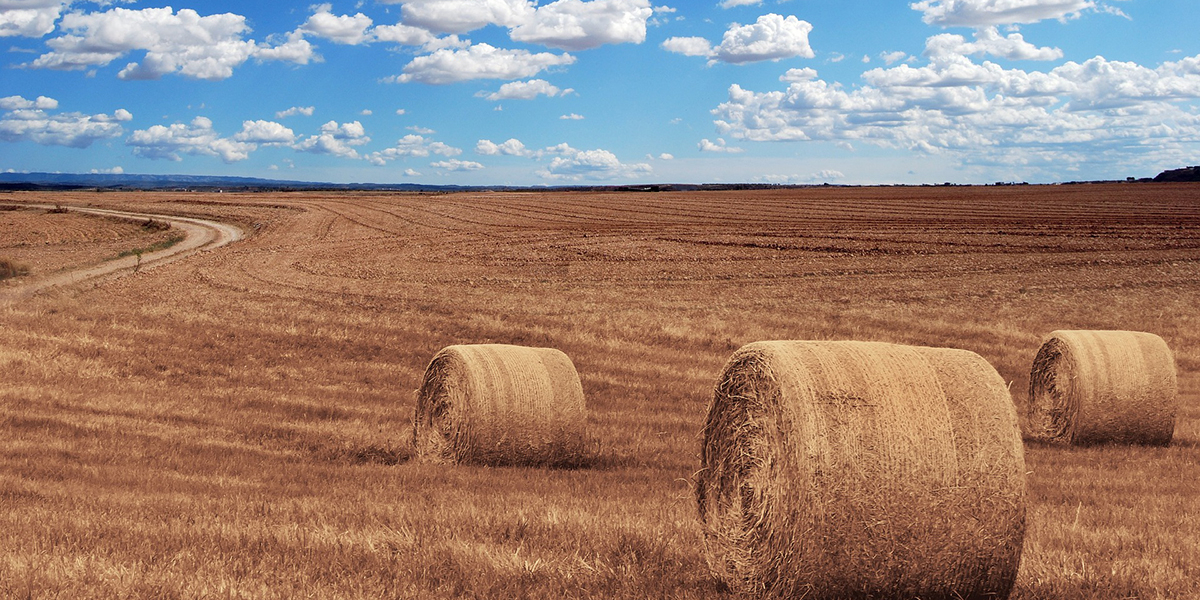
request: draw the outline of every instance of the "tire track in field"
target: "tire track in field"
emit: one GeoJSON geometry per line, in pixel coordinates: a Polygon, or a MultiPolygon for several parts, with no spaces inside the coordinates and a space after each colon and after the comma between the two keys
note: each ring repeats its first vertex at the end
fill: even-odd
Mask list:
{"type": "MultiPolygon", "coordinates": [[[[109,260],[100,263],[29,279],[0,290],[0,306],[8,305],[26,299],[51,288],[67,288],[99,279],[124,275],[139,270],[150,269],[179,260],[196,253],[221,247],[243,238],[244,234],[240,228],[226,223],[197,218],[86,207],[69,207],[70,211],[98,216],[134,219],[152,219],[169,223],[171,227],[183,233],[184,239],[168,248],[139,256],[131,256],[109,260]]],[[[52,205],[36,205],[32,208],[53,209],[52,205]]]]}

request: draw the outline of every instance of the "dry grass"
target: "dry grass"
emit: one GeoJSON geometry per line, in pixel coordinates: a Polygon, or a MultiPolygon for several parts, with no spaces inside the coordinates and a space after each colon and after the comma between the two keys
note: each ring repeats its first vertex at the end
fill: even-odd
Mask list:
{"type": "Polygon", "coordinates": [[[885,188],[678,194],[11,194],[5,201],[86,204],[232,219],[255,234],[231,246],[77,291],[46,294],[0,311],[0,597],[73,598],[402,598],[707,598],[727,595],[708,574],[689,479],[699,466],[700,432],[714,379],[731,353],[748,342],[767,339],[858,339],[972,350],[988,360],[1018,395],[1028,389],[1029,363],[1046,332],[1058,329],[1124,329],[1156,332],[1175,350],[1182,404],[1171,447],[1026,447],[1029,493],[1025,548],[1013,598],[1190,598],[1200,577],[1200,547],[1185,532],[1200,530],[1200,315],[1200,211],[1187,184],[988,188],[885,188]],[[566,470],[429,465],[410,460],[414,395],[430,357],[446,345],[496,343],[559,348],[573,359],[587,400],[594,468],[566,470]]]}
{"type": "Polygon", "coordinates": [[[1083,445],[1099,443],[1132,443],[1152,445],[1168,445],[1173,435],[1178,408],[1176,367],[1172,353],[1162,338],[1151,333],[1123,331],[1055,331],[1041,347],[1033,363],[1027,406],[1029,437],[1037,440],[1083,445]]]}
{"type": "Polygon", "coordinates": [[[735,353],[720,376],[706,420],[696,491],[711,569],[733,589],[758,597],[828,599],[851,598],[905,598],[950,599],[1007,597],[1016,579],[1025,528],[1025,466],[1015,410],[1003,380],[981,357],[968,351],[912,347],[874,342],[754,342],[735,353]]]}
{"type": "Polygon", "coordinates": [[[28,266],[23,264],[17,263],[7,258],[0,257],[0,280],[23,276],[29,274],[30,270],[28,266]]]}

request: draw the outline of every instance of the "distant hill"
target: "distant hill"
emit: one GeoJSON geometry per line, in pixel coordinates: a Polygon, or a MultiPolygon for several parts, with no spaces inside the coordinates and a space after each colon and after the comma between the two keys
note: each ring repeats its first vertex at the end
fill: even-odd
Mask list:
{"type": "Polygon", "coordinates": [[[1195,182],[1200,181],[1200,166],[1190,166],[1184,168],[1164,171],[1155,177],[1153,181],[1162,182],[1195,182]]]}
{"type": "Polygon", "coordinates": [[[0,173],[0,190],[45,190],[91,188],[152,190],[175,189],[200,189],[204,190],[225,189],[231,190],[326,189],[368,189],[410,191],[443,191],[465,189],[461,186],[439,186],[415,184],[341,184],[240,177],[183,175],[98,174],[46,173],[11,173],[0,173]]]}

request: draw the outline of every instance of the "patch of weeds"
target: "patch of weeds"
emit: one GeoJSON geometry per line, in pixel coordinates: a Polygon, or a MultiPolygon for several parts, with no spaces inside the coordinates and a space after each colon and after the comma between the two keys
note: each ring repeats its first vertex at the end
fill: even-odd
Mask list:
{"type": "Polygon", "coordinates": [[[164,240],[155,243],[148,246],[136,248],[124,251],[118,254],[117,258],[122,258],[130,256],[141,256],[141,255],[155,252],[169,248],[184,240],[186,236],[182,234],[176,234],[164,240]]]}
{"type": "Polygon", "coordinates": [[[30,269],[27,265],[16,263],[6,258],[0,258],[0,280],[22,276],[29,274],[30,269]]]}
{"type": "Polygon", "coordinates": [[[152,232],[165,231],[171,229],[171,223],[164,221],[160,221],[150,218],[141,224],[141,226],[144,230],[152,232]]]}
{"type": "Polygon", "coordinates": [[[47,211],[50,214],[64,214],[69,212],[68,208],[56,204],[54,208],[47,211]]]}

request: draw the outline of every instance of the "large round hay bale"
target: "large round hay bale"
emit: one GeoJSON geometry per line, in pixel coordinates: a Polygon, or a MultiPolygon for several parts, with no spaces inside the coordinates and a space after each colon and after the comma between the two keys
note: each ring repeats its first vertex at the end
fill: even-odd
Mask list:
{"type": "Polygon", "coordinates": [[[1081,445],[1101,443],[1129,443],[1153,445],[1168,445],[1173,437],[1178,402],[1175,361],[1169,347],[1159,336],[1149,333],[1125,331],[1056,331],[1051,333],[1038,352],[1032,366],[1027,408],[1026,435],[1033,439],[1081,445]]]}
{"type": "Polygon", "coordinates": [[[733,589],[758,596],[819,599],[850,598],[923,599],[1004,598],[1010,594],[1019,565],[1025,527],[1024,457],[1015,410],[1004,381],[984,359],[969,351],[903,346],[883,343],[775,341],[749,344],[733,354],[720,376],[703,430],[702,469],[697,476],[696,494],[708,561],[713,573],[733,589]]]}
{"type": "Polygon", "coordinates": [[[579,376],[570,358],[560,350],[495,344],[448,346],[435,355],[426,369],[421,387],[418,392],[413,431],[415,451],[419,457],[440,461],[501,465],[564,465],[580,462],[585,449],[586,408],[579,376]]]}

